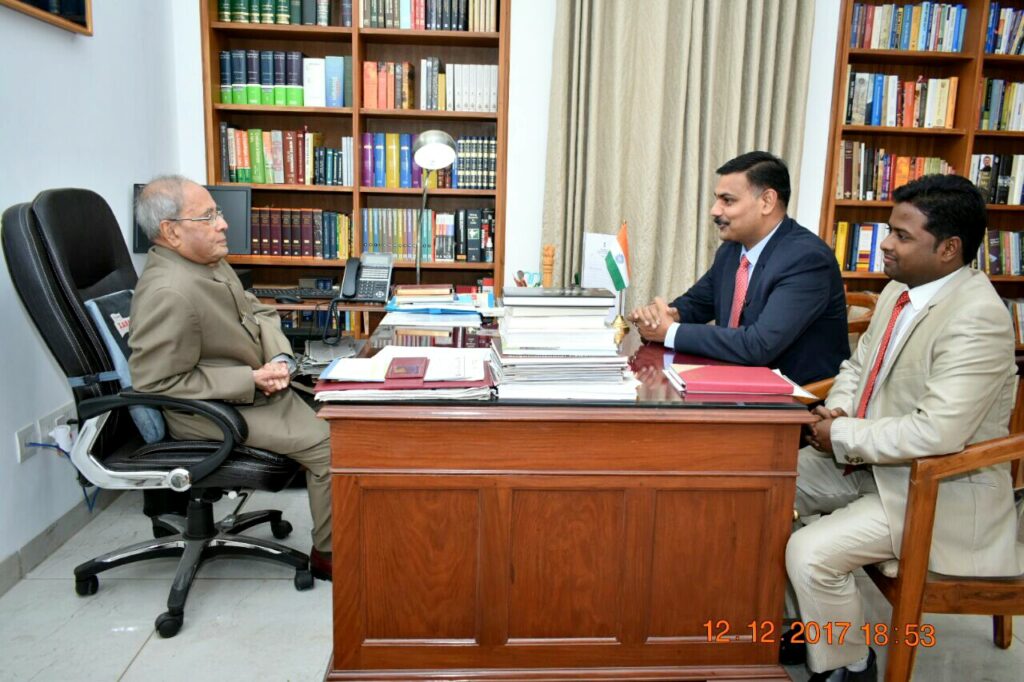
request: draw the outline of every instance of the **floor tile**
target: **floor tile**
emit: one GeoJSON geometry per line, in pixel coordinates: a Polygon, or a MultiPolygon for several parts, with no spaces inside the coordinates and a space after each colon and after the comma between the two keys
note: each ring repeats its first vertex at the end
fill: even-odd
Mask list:
{"type": "Polygon", "coordinates": [[[312,590],[297,592],[288,580],[197,580],[190,595],[184,624],[178,635],[169,639],[153,636],[133,661],[122,679],[128,682],[247,679],[304,681],[323,680],[331,650],[331,592],[329,583],[317,581],[312,590]]]}
{"type": "Polygon", "coordinates": [[[0,647],[3,662],[0,666],[0,680],[24,680],[64,682],[68,680],[116,680],[153,634],[154,606],[166,598],[166,588],[151,581],[108,581],[95,596],[77,597],[71,581],[56,590],[52,581],[25,579],[0,598],[0,647]]]}

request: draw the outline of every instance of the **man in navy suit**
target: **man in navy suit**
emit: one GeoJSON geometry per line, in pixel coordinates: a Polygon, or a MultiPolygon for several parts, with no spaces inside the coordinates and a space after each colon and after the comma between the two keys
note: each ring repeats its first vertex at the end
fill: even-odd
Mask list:
{"type": "Polygon", "coordinates": [[[799,384],[836,376],[841,362],[850,356],[844,289],[836,257],[820,238],[786,215],[791,190],[788,170],[782,159],[763,151],[745,153],[721,166],[711,216],[724,243],[717,251],[712,267],[687,292],[668,304],[661,297],[633,311],[630,316],[644,340],[662,342],[670,349],[738,364],[777,368],[799,384]],[[705,324],[714,319],[716,326],[705,324]]]}

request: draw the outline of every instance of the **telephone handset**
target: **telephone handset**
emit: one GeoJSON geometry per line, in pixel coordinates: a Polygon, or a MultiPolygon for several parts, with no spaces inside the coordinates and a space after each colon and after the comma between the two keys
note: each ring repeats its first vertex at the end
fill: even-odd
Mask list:
{"type": "Polygon", "coordinates": [[[346,263],[339,299],[348,301],[387,302],[394,258],[393,254],[364,253],[358,258],[349,258],[346,263]]]}

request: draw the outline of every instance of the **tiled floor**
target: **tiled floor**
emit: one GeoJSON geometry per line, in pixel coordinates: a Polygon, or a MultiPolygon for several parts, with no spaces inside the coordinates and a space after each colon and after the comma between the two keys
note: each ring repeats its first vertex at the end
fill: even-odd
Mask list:
{"type": "MultiPolygon", "coordinates": [[[[209,563],[201,571],[187,603],[185,625],[175,638],[163,639],[153,631],[153,620],[163,609],[177,560],[163,559],[121,567],[100,578],[100,592],[89,598],[78,597],[73,590],[72,569],[77,564],[104,551],[149,537],[149,525],[140,516],[141,499],[138,493],[127,493],[0,599],[0,680],[63,682],[70,680],[189,680],[322,680],[330,656],[331,608],[329,584],[317,580],[314,590],[297,593],[292,582],[294,572],[270,563],[225,560],[209,563]]],[[[1024,618],[1015,619],[1015,644],[1005,652],[991,645],[991,619],[977,616],[929,616],[926,621],[936,624],[938,646],[918,652],[915,681],[1020,682],[1024,679],[1024,618]]],[[[277,507],[283,510],[296,529],[286,542],[306,550],[309,544],[310,519],[304,490],[292,490],[276,495],[256,495],[247,508],[277,507]]],[[[868,616],[872,622],[888,622],[890,610],[866,577],[862,580],[870,601],[868,616]]],[[[802,668],[788,670],[794,680],[806,680],[809,674],[802,668]]],[[[248,532],[270,540],[269,529],[265,526],[248,532]]],[[[220,513],[229,509],[226,500],[217,504],[220,513]]]]}

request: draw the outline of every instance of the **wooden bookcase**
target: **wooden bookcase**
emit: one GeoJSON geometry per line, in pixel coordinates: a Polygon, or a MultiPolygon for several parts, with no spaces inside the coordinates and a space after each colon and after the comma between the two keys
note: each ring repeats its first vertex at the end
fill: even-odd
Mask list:
{"type": "MultiPolygon", "coordinates": [[[[957,53],[851,48],[855,0],[843,0],[840,18],[825,184],[820,223],[820,236],[833,247],[836,221],[863,222],[887,222],[893,203],[889,201],[862,201],[836,198],[836,185],[842,163],[842,140],[862,141],[900,155],[937,156],[946,160],[961,175],[968,176],[972,154],[993,153],[1024,153],[1024,131],[979,131],[979,116],[984,95],[983,78],[990,77],[1024,80],[1024,56],[991,55],[984,52],[990,0],[959,0],[967,9],[962,51],[957,53]],[[894,74],[907,78],[919,76],[942,78],[955,76],[959,79],[952,125],[945,128],[918,128],[845,125],[848,82],[847,73],[848,66],[854,71],[894,74]]],[[[1024,231],[1024,206],[989,205],[989,227],[997,230],[1024,231]]],[[[889,280],[883,273],[847,272],[842,273],[849,289],[880,291],[889,280]]],[[[1002,296],[1012,298],[1024,297],[1024,276],[992,275],[991,279],[1002,296]]],[[[1000,7],[1024,7],[1023,0],[1000,1],[1000,7]]],[[[856,0],[864,4],[879,6],[885,3],[881,0],[856,0]]]]}
{"type": "MultiPolygon", "coordinates": [[[[439,212],[467,208],[494,208],[495,220],[493,262],[422,262],[422,281],[473,285],[482,277],[493,278],[496,293],[500,292],[504,264],[510,14],[511,0],[497,0],[497,32],[481,32],[361,28],[361,0],[352,0],[353,27],[250,24],[218,21],[217,0],[200,0],[207,174],[207,184],[231,185],[221,174],[220,122],[241,128],[300,129],[305,125],[324,133],[327,146],[337,146],[339,136],[353,136],[355,187],[251,184],[253,205],[334,210],[352,215],[353,257],[361,254],[361,209],[366,208],[420,208],[421,189],[362,187],[360,143],[362,133],[396,132],[417,134],[428,129],[443,129],[456,139],[462,136],[495,136],[497,143],[496,185],[494,190],[431,189],[427,206],[439,212]],[[352,91],[355,107],[337,108],[220,104],[220,51],[235,49],[301,51],[307,56],[352,55],[352,91]],[[443,62],[495,64],[498,68],[498,100],[496,112],[370,109],[361,107],[363,62],[408,61],[417,66],[421,57],[437,56],[443,62]]],[[[334,276],[340,283],[344,260],[279,256],[229,255],[228,260],[233,266],[251,269],[256,286],[293,286],[300,277],[334,276]]],[[[369,335],[381,315],[380,308],[365,304],[347,304],[342,307],[356,313],[352,331],[358,336],[369,335]]],[[[395,261],[393,283],[409,283],[415,280],[414,261],[395,261]]],[[[332,0],[332,16],[340,16],[340,0],[332,0]]],[[[313,308],[313,303],[278,307],[282,309],[313,308]]]]}

